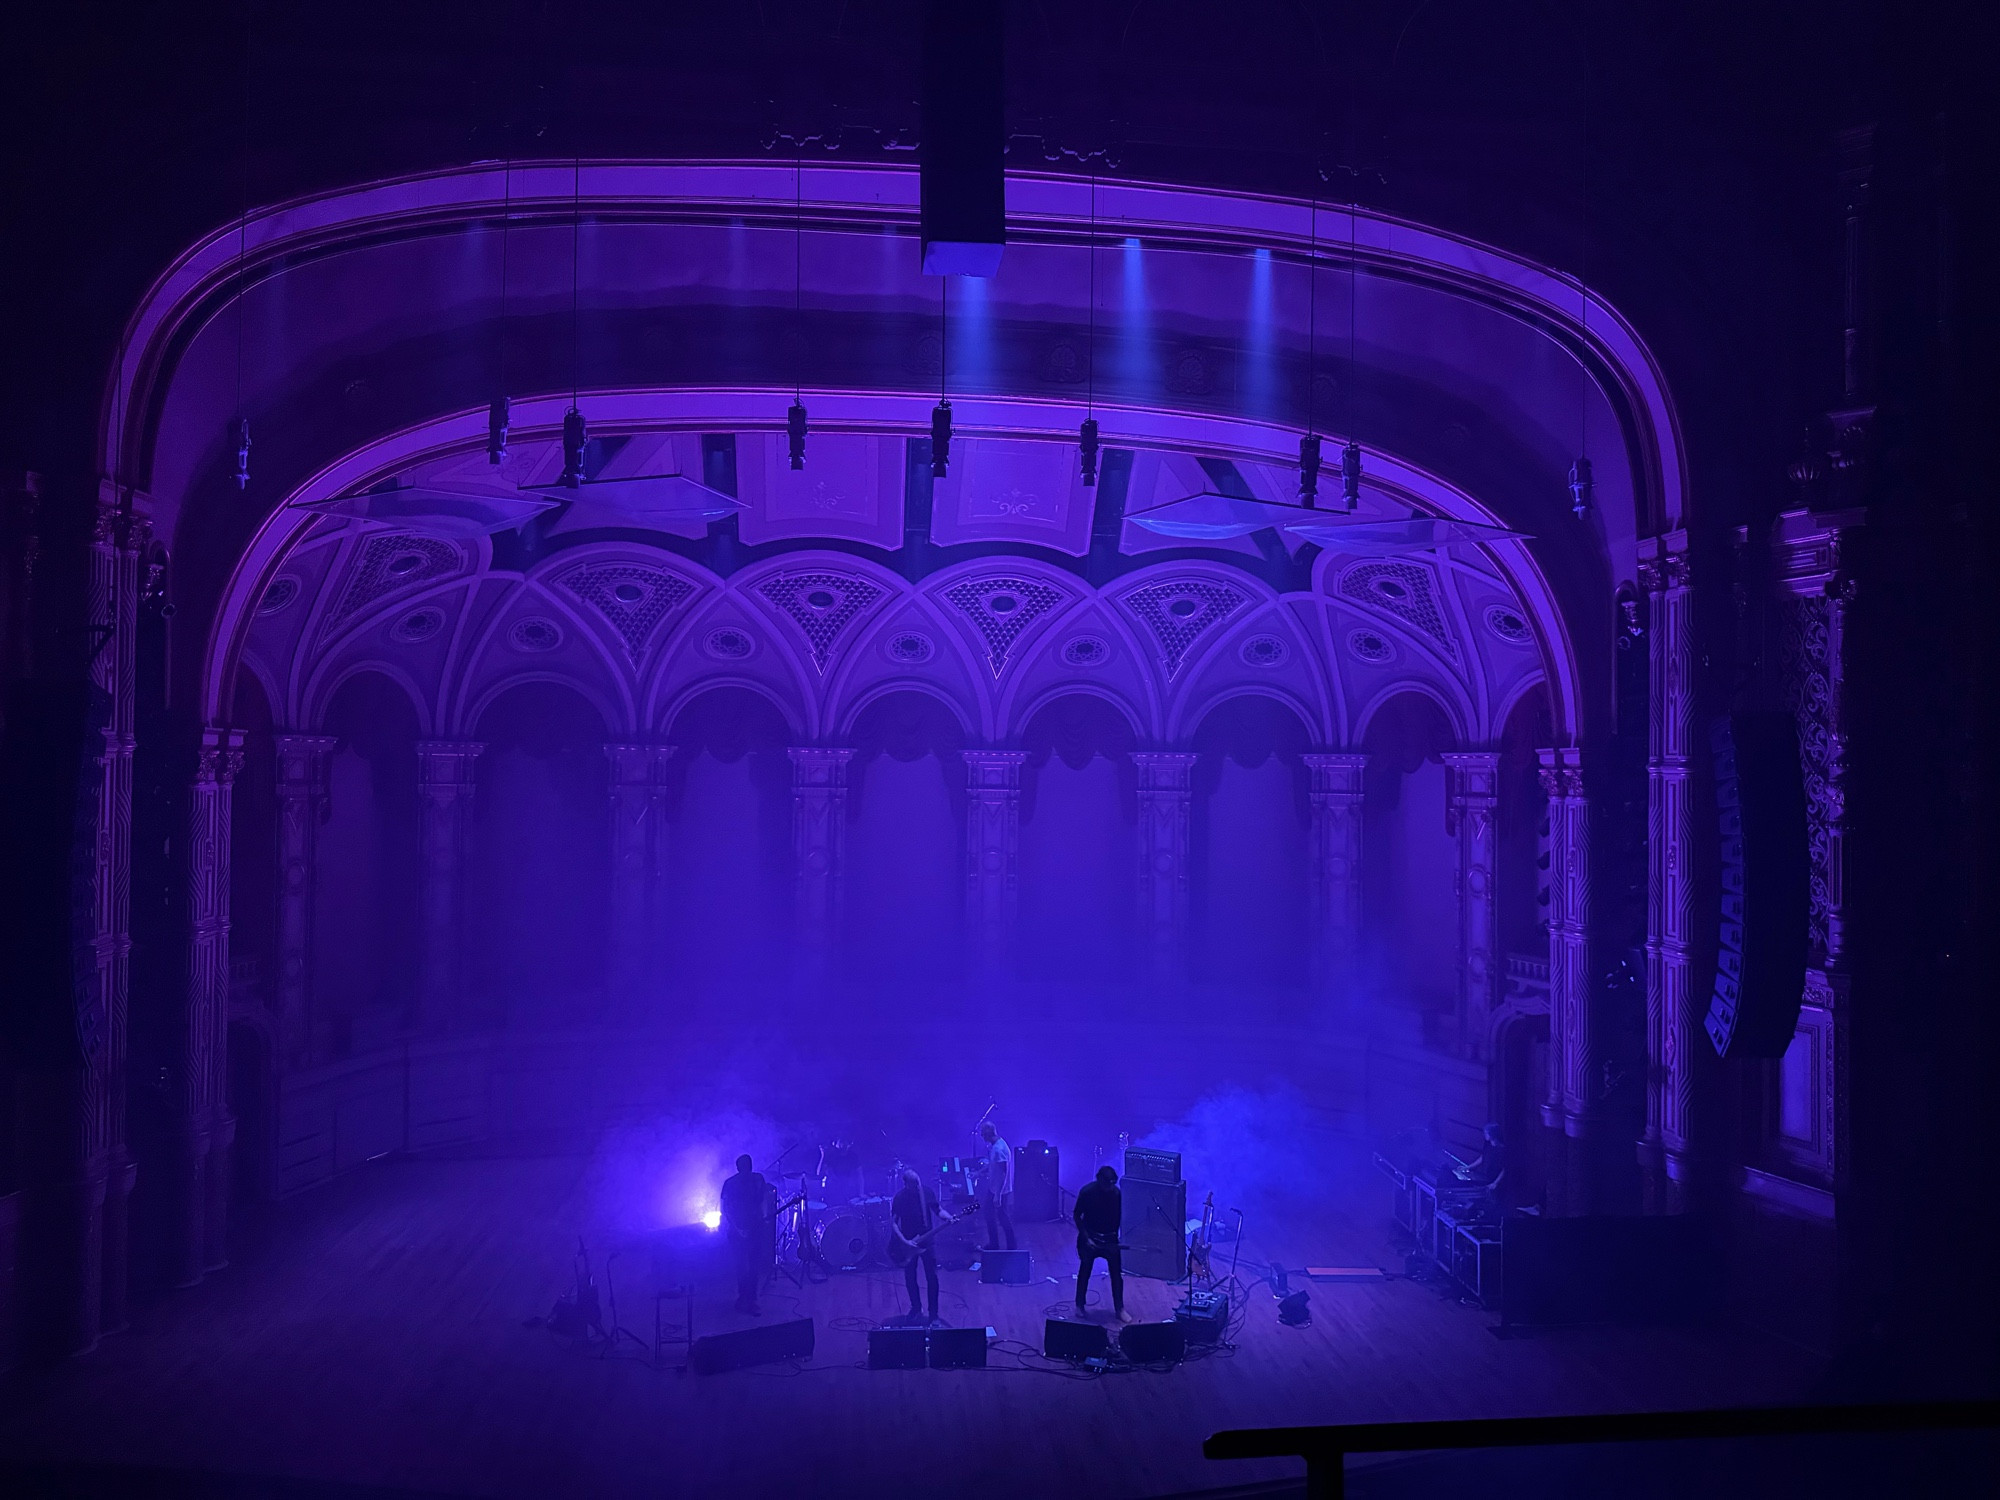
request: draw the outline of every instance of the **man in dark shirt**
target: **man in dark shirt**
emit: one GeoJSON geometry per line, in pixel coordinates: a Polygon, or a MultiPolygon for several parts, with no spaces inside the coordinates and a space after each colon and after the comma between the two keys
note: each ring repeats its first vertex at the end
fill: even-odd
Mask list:
{"type": "Polygon", "coordinates": [[[1122,1195],[1115,1170],[1109,1165],[1100,1167],[1094,1180],[1077,1193],[1072,1217],[1078,1232],[1077,1245],[1080,1263],[1076,1287],[1076,1306],[1079,1317],[1085,1315],[1089,1282],[1096,1260],[1101,1256],[1108,1266],[1115,1315],[1120,1323],[1131,1322],[1123,1303],[1122,1252],[1118,1242],[1122,1221],[1122,1195]]]}
{"type": "MultiPolygon", "coordinates": [[[[891,1232],[904,1243],[913,1244],[936,1224],[940,1216],[940,1208],[935,1194],[923,1187],[919,1174],[912,1168],[904,1172],[902,1188],[895,1194],[891,1204],[891,1232]]],[[[903,1267],[913,1321],[925,1316],[919,1299],[918,1264],[922,1262],[928,1296],[928,1316],[931,1323],[938,1320],[939,1287],[938,1266],[934,1245],[928,1245],[906,1261],[903,1267]]]]}
{"type": "Polygon", "coordinates": [[[738,1286],[736,1310],[755,1316],[761,1314],[756,1300],[765,1260],[761,1253],[766,1237],[766,1204],[769,1184],[762,1174],[752,1170],[752,1158],[747,1154],[737,1157],[737,1172],[723,1183],[719,1194],[722,1222],[736,1270],[738,1286]]]}

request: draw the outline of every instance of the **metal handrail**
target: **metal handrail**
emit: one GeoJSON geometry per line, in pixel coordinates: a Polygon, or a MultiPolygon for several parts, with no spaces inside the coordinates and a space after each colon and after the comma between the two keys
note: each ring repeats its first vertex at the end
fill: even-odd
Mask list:
{"type": "Polygon", "coordinates": [[[1343,1461],[1348,1454],[1532,1446],[2000,1427],[2000,1401],[1762,1408],[1399,1422],[1221,1431],[1204,1441],[1203,1454],[1209,1459],[1304,1458],[1307,1500],[1339,1500],[1344,1488],[1343,1461]]]}

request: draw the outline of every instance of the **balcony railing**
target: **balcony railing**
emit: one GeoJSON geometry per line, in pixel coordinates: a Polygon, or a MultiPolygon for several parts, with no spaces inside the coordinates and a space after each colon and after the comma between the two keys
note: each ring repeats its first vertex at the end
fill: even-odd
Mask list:
{"type": "Polygon", "coordinates": [[[1344,1490],[1344,1459],[1351,1453],[1405,1453],[1437,1450],[1849,1434],[2000,1427],[2000,1401],[1971,1401],[1914,1404],[1757,1408],[1670,1412],[1403,1422],[1220,1431],[1207,1439],[1202,1450],[1208,1459],[1301,1458],[1305,1461],[1307,1500],[1338,1500],[1344,1490]]]}

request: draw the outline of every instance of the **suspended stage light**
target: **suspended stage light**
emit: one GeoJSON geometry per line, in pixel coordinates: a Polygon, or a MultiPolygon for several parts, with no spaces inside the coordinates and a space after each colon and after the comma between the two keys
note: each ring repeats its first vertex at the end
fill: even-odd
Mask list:
{"type": "Polygon", "coordinates": [[[1586,517],[1594,506],[1594,480],[1591,459],[1580,455],[1571,467],[1568,479],[1573,514],[1579,519],[1586,517]]]}
{"type": "Polygon", "coordinates": [[[787,411],[787,431],[790,468],[795,471],[804,470],[807,433],[807,410],[801,399],[796,398],[787,411]]]}
{"type": "Polygon", "coordinates": [[[1317,495],[1319,473],[1321,466],[1321,440],[1316,434],[1308,433],[1300,438],[1300,481],[1299,490],[1305,509],[1312,509],[1317,495]]]}
{"type": "Polygon", "coordinates": [[[248,416],[239,418],[236,424],[236,436],[237,444],[236,455],[235,480],[241,490],[246,489],[249,479],[249,457],[251,440],[248,416]]]}
{"type": "Polygon", "coordinates": [[[1341,458],[1341,471],[1344,509],[1350,514],[1356,512],[1359,506],[1361,470],[1361,452],[1357,444],[1351,439],[1343,448],[1341,458]]]}
{"type": "Polygon", "coordinates": [[[1097,483],[1100,448],[1098,422],[1093,418],[1086,418],[1080,429],[1080,447],[1082,467],[1082,482],[1087,487],[1094,487],[1097,483]]]}
{"type": "Polygon", "coordinates": [[[508,439],[510,427],[510,400],[504,394],[493,398],[489,406],[488,421],[487,456],[490,465],[497,466],[504,464],[508,457],[508,439]]]}
{"type": "Polygon", "coordinates": [[[952,435],[952,408],[949,399],[940,401],[934,409],[931,422],[932,444],[932,471],[934,478],[947,478],[950,446],[952,435]]]}
{"type": "Polygon", "coordinates": [[[564,467],[558,483],[567,489],[576,489],[583,481],[584,459],[587,436],[585,421],[579,409],[573,406],[565,413],[562,429],[564,467]]]}

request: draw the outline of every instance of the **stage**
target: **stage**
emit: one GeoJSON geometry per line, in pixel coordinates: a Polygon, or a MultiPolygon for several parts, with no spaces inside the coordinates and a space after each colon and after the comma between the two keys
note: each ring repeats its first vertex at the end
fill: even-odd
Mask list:
{"type": "MultiPolygon", "coordinates": [[[[799,1287],[781,1279],[763,1298],[764,1321],[809,1315],[818,1327],[812,1361],[705,1377],[652,1368],[634,1341],[603,1358],[530,1324],[568,1287],[578,1233],[593,1236],[591,1160],[471,1155],[385,1160],[247,1217],[229,1270],[136,1311],[132,1327],[87,1356],[21,1379],[0,1432],[12,1463],[88,1463],[309,1479],[461,1495],[1069,1495],[1140,1499],[1289,1478],[1288,1466],[1205,1462],[1199,1443],[1213,1429],[1261,1425],[1772,1403],[1804,1397],[1818,1371],[1817,1361],[1784,1342],[1739,1330],[1597,1329],[1498,1339],[1493,1316],[1415,1280],[1311,1285],[1311,1326],[1280,1327],[1270,1292],[1255,1287],[1233,1349],[1171,1370],[1082,1377],[1006,1351],[1040,1344],[1044,1312],[1071,1299],[1075,1262],[1066,1224],[1022,1225],[1035,1270],[1029,1286],[984,1286],[970,1272],[944,1272],[941,1316],[952,1325],[991,1325],[1000,1340],[987,1371],[866,1371],[864,1329],[907,1312],[901,1273],[885,1267],[799,1287]]],[[[1385,1183],[1378,1204],[1316,1221],[1250,1227],[1243,1263],[1379,1265],[1398,1272],[1385,1183]]],[[[649,1256],[634,1244],[610,1264],[620,1323],[647,1341],[654,1331],[649,1256]]],[[[743,1327],[726,1274],[698,1287],[697,1333],[743,1327]]],[[[1127,1307],[1140,1320],[1170,1316],[1177,1289],[1131,1277],[1127,1307]]],[[[1093,1285],[1094,1315],[1109,1318],[1103,1277],[1093,1285]]],[[[610,1242],[589,1242],[600,1281],[610,1242]]]]}

